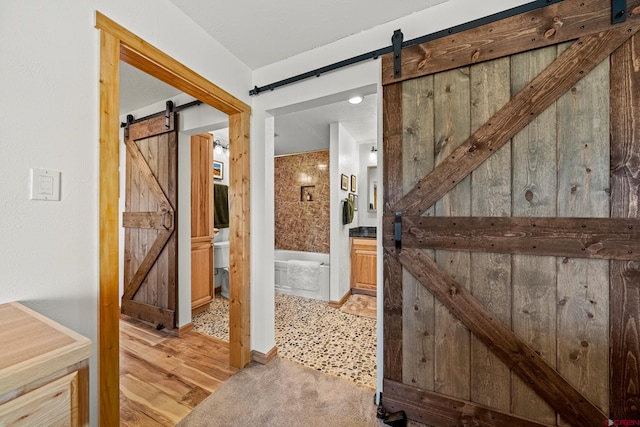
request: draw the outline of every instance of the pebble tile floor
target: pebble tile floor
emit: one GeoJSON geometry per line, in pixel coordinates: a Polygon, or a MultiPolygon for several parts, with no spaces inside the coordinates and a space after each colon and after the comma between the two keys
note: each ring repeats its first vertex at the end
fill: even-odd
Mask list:
{"type": "MultiPolygon", "coordinates": [[[[324,301],[276,293],[275,298],[275,333],[279,356],[325,373],[344,378],[360,385],[375,388],[376,378],[376,319],[345,313],[338,309],[332,308],[324,301]]],[[[228,341],[228,300],[217,295],[210,309],[195,316],[193,320],[195,330],[223,340],[228,341]]]]}

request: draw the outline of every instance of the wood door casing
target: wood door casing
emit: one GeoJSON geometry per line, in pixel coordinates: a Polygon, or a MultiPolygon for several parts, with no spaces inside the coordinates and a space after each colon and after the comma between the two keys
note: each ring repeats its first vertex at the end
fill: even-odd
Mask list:
{"type": "Polygon", "coordinates": [[[212,241],[214,224],[213,223],[213,135],[209,133],[190,136],[191,148],[191,304],[192,310],[200,311],[206,309],[214,297],[213,277],[213,248],[212,241]]]}
{"type": "Polygon", "coordinates": [[[384,103],[384,170],[385,196],[384,233],[384,405],[389,411],[406,410],[410,417],[434,426],[473,423],[480,425],[599,425],[608,419],[639,419],[638,369],[632,362],[639,354],[634,316],[640,313],[634,277],[640,249],[637,214],[637,198],[630,197],[636,183],[620,185],[617,213],[626,220],[609,218],[610,193],[609,170],[616,171],[608,149],[623,156],[624,182],[637,171],[628,148],[614,148],[608,122],[625,128],[635,141],[634,125],[620,124],[618,117],[637,118],[636,99],[620,84],[615,99],[609,80],[633,86],[640,78],[627,64],[639,55],[631,48],[638,40],[640,2],[632,1],[633,11],[625,24],[604,28],[592,24],[607,20],[608,3],[568,1],[421,45],[403,52],[403,76],[396,80],[388,72],[392,57],[383,57],[384,103]],[[530,43],[516,42],[525,22],[540,36],[542,49],[532,51],[530,43]],[[393,236],[398,213],[401,217],[402,237],[399,249],[393,236]],[[621,68],[609,70],[610,56],[622,49],[627,56],[611,64],[621,68]],[[609,272],[609,259],[628,270],[625,274],[609,272]],[[469,58],[459,54],[462,48],[473,49],[469,58]],[[609,305],[624,308],[622,314],[609,310],[609,305]],[[613,286],[614,280],[627,291],[629,296],[613,286]]]}
{"type": "Polygon", "coordinates": [[[133,124],[125,131],[125,144],[127,149],[125,207],[122,224],[125,228],[124,249],[124,292],[121,305],[122,313],[169,329],[175,328],[176,322],[175,316],[177,292],[177,246],[175,212],[177,197],[177,133],[175,125],[176,115],[171,113],[168,127],[164,115],[133,124]]]}

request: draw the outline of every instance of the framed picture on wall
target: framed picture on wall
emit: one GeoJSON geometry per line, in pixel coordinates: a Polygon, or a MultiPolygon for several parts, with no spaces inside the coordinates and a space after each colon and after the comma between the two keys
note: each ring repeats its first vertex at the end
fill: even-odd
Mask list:
{"type": "Polygon", "coordinates": [[[347,191],[348,191],[348,184],[349,186],[348,178],[346,175],[342,174],[341,175],[341,189],[347,191]]]}
{"type": "Polygon", "coordinates": [[[351,175],[350,185],[351,192],[356,193],[357,188],[356,183],[356,177],[355,175],[351,175]]]}
{"type": "Polygon", "coordinates": [[[214,180],[222,180],[223,178],[223,170],[224,166],[223,162],[217,161],[213,161],[213,174],[214,180]]]}

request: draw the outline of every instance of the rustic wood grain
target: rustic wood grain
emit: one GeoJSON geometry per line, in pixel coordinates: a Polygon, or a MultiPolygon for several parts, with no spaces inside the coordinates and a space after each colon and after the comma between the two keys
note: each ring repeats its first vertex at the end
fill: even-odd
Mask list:
{"type": "MultiPolygon", "coordinates": [[[[412,248],[422,248],[501,253],[514,253],[544,256],[559,256],[575,258],[614,259],[636,261],[640,260],[640,219],[582,218],[541,218],[469,217],[435,217],[405,216],[403,220],[403,247],[412,248]]],[[[384,222],[389,223],[393,222],[393,218],[385,217],[384,222]]]]}
{"type": "Polygon", "coordinates": [[[120,395],[121,413],[121,426],[172,426],[238,371],[229,365],[229,350],[228,343],[194,332],[189,332],[179,338],[156,330],[142,323],[131,319],[120,321],[121,358],[122,362],[119,375],[121,379],[120,395]]]}
{"type": "Polygon", "coordinates": [[[547,424],[543,424],[478,404],[454,398],[415,387],[384,379],[383,407],[389,412],[405,411],[409,418],[437,427],[462,426],[473,426],[502,427],[507,426],[530,427],[547,427],[547,424]]]}
{"type": "MultiPolygon", "coordinates": [[[[469,68],[464,68],[434,75],[435,134],[436,146],[436,171],[447,156],[467,138],[470,132],[470,89],[469,68]]],[[[459,323],[441,303],[436,301],[435,308],[435,391],[455,397],[466,399],[470,399],[470,332],[459,323]]],[[[471,203],[470,178],[466,178],[435,204],[435,212],[436,216],[461,216],[470,215],[471,203]]],[[[454,276],[468,290],[470,281],[470,254],[466,252],[435,251],[435,260],[441,267],[454,276]]]]}
{"type": "MultiPolygon", "coordinates": [[[[511,180],[509,175],[505,173],[511,167],[511,144],[508,143],[471,173],[471,216],[509,217],[511,211],[511,180]]],[[[508,326],[511,322],[511,256],[507,254],[473,252],[470,256],[470,292],[482,303],[489,307],[494,314],[508,326]]],[[[510,394],[511,376],[509,369],[476,338],[471,335],[471,401],[509,413],[511,398],[510,394]]],[[[510,87],[504,83],[510,80],[510,62],[508,57],[470,66],[471,106],[471,131],[477,129],[499,109],[511,99],[510,87]]]]}
{"type": "MultiPolygon", "coordinates": [[[[610,95],[611,113],[611,217],[618,218],[640,218],[638,199],[640,192],[640,135],[637,127],[640,122],[640,101],[637,95],[640,90],[640,68],[638,64],[640,57],[640,39],[637,34],[611,55],[611,91],[610,95]]],[[[636,262],[613,261],[610,265],[610,387],[610,419],[640,419],[640,264],[636,262]]]]}
{"type": "MultiPolygon", "coordinates": [[[[383,334],[384,344],[383,367],[384,377],[397,381],[402,381],[403,375],[403,310],[403,295],[402,268],[397,259],[385,251],[383,259],[383,320],[385,325],[383,334]]],[[[389,208],[402,197],[402,179],[403,175],[402,164],[402,84],[386,86],[383,90],[384,105],[383,110],[383,156],[384,210],[385,214],[392,214],[389,208]]]]}
{"type": "Polygon", "coordinates": [[[213,299],[214,295],[213,254],[213,246],[212,242],[214,226],[213,217],[214,206],[213,201],[213,135],[209,133],[190,136],[191,189],[191,306],[192,310],[208,305],[213,299]]]}
{"type": "Polygon", "coordinates": [[[237,368],[245,368],[251,361],[250,322],[251,255],[251,229],[250,225],[251,211],[250,207],[251,203],[250,190],[251,183],[250,162],[250,114],[246,112],[240,112],[229,116],[230,137],[229,144],[229,152],[231,168],[229,184],[230,244],[230,271],[229,275],[230,287],[229,315],[230,325],[230,364],[237,368]]]}
{"type": "MultiPolygon", "coordinates": [[[[512,169],[512,216],[517,217],[555,217],[557,200],[557,162],[556,107],[554,103],[536,118],[512,139],[513,164],[512,169]]],[[[513,254],[512,259],[512,330],[526,343],[532,347],[551,367],[556,368],[556,258],[551,256],[513,254]]],[[[557,58],[556,46],[552,46],[511,56],[511,81],[512,93],[517,93],[557,58]]],[[[512,373],[512,397],[511,410],[515,414],[549,424],[556,424],[556,412],[522,380],[512,373]]]]}
{"type": "MultiPolygon", "coordinates": [[[[603,112],[609,111],[609,58],[607,58],[559,99],[557,103],[558,157],[558,217],[609,217],[609,151],[610,143],[608,114],[603,112]]],[[[557,371],[605,413],[609,412],[608,356],[609,350],[608,334],[609,306],[608,292],[609,264],[606,260],[591,260],[566,257],[557,260],[558,281],[557,292],[557,371]]],[[[561,415],[558,425],[572,425],[571,421],[567,420],[561,415]]],[[[560,52],[567,45],[558,47],[560,52]]]]}
{"type": "Polygon", "coordinates": [[[565,51],[524,89],[516,95],[486,123],[475,132],[443,161],[434,171],[429,174],[404,198],[393,206],[392,211],[399,211],[409,215],[419,215],[453,188],[483,162],[572,87],[613,52],[617,48],[640,29],[640,24],[628,25],[579,39],[565,51]]]}
{"type": "Polygon", "coordinates": [[[119,40],[105,31],[100,31],[100,104],[99,108],[100,132],[100,166],[99,203],[100,208],[99,267],[100,286],[99,291],[98,345],[97,356],[98,374],[101,387],[98,388],[98,415],[101,425],[119,425],[118,380],[119,348],[117,329],[119,310],[119,226],[118,222],[119,202],[119,90],[119,40]]]}
{"type": "MultiPolygon", "coordinates": [[[[402,318],[403,346],[403,383],[410,384],[423,388],[434,390],[435,301],[433,295],[416,281],[414,277],[405,271],[402,278],[403,288],[403,314],[402,318]]],[[[403,179],[402,194],[408,193],[424,174],[432,170],[435,162],[434,107],[434,76],[427,76],[402,83],[402,114],[403,132],[402,161],[403,179]]],[[[430,209],[424,215],[433,215],[434,210],[430,209]]],[[[429,256],[433,256],[433,251],[428,251],[429,256]]]]}
{"type": "Polygon", "coordinates": [[[129,131],[128,140],[133,141],[145,138],[148,138],[175,130],[176,114],[172,111],[169,116],[170,121],[169,123],[169,127],[166,126],[166,119],[164,114],[159,116],[150,118],[146,120],[129,125],[129,131]]]}
{"type": "Polygon", "coordinates": [[[573,425],[597,425],[607,418],[601,411],[548,364],[530,347],[514,334],[512,330],[499,320],[446,272],[419,250],[411,249],[404,249],[397,257],[403,266],[413,274],[442,303],[510,368],[524,380],[558,412],[565,420],[573,425]]]}
{"type": "Polygon", "coordinates": [[[128,228],[141,228],[164,229],[164,230],[173,229],[173,215],[168,212],[161,213],[155,212],[123,212],[123,227],[128,228]]]}
{"type": "MultiPolygon", "coordinates": [[[[382,76],[384,85],[510,55],[515,52],[522,52],[576,39],[611,29],[611,15],[609,2],[602,1],[566,0],[546,7],[478,27],[458,34],[454,34],[401,50],[402,76],[396,79],[393,70],[393,53],[382,56],[382,76]]],[[[639,20],[640,0],[628,0],[627,9],[630,13],[626,20],[634,24],[639,20]]]]}

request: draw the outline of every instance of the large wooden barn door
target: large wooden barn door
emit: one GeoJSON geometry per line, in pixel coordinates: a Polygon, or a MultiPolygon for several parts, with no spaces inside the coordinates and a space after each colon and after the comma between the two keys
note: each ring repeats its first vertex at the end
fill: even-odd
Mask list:
{"type": "Polygon", "coordinates": [[[402,77],[393,77],[393,56],[383,57],[384,111],[384,371],[383,406],[389,411],[405,410],[409,417],[434,426],[477,425],[500,426],[597,426],[612,420],[640,420],[640,222],[637,215],[640,191],[640,66],[640,1],[629,1],[627,21],[611,26],[611,1],[568,1],[402,50],[402,77]]]}
{"type": "Polygon", "coordinates": [[[171,112],[166,116],[162,115],[129,125],[125,132],[125,143],[127,148],[125,210],[123,214],[123,224],[125,228],[124,289],[121,305],[122,313],[169,329],[175,328],[175,315],[177,287],[177,244],[175,210],[177,199],[177,133],[175,123],[175,113],[171,112]]]}

